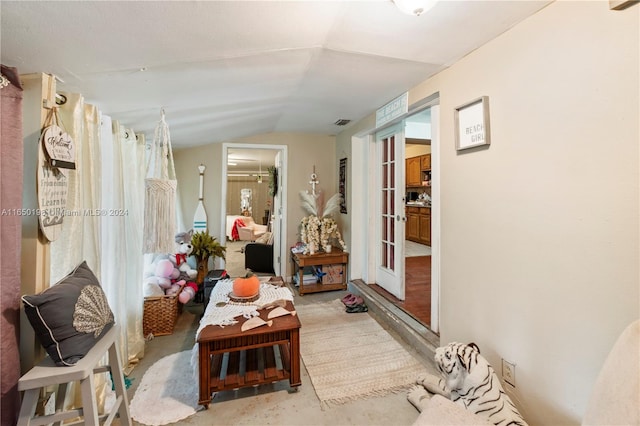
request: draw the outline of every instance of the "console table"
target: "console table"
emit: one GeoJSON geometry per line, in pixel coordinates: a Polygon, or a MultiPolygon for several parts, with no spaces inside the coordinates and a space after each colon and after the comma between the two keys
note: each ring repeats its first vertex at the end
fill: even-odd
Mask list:
{"type": "Polygon", "coordinates": [[[312,255],[305,255],[301,253],[291,253],[291,259],[293,266],[293,275],[298,274],[299,281],[298,290],[301,296],[307,293],[312,293],[335,290],[347,290],[347,272],[348,258],[349,254],[334,246],[330,253],[316,253],[312,255]],[[320,283],[307,284],[303,283],[304,266],[328,266],[331,265],[342,265],[342,278],[340,283],[320,283]]]}

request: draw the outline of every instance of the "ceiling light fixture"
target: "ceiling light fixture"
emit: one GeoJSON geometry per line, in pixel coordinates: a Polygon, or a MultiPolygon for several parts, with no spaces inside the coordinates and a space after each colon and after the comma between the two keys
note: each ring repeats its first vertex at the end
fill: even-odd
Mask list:
{"type": "Polygon", "coordinates": [[[391,0],[396,6],[400,10],[404,13],[411,15],[418,16],[426,12],[430,9],[436,4],[437,0],[391,0]]]}

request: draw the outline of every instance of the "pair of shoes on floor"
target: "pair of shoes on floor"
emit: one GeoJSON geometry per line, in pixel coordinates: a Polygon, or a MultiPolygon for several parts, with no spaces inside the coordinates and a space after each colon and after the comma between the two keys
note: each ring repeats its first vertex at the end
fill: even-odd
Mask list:
{"type": "Polygon", "coordinates": [[[348,293],[348,294],[344,296],[341,300],[343,304],[347,307],[364,303],[363,299],[359,296],[348,293]]]}
{"type": "Polygon", "coordinates": [[[346,312],[349,313],[358,313],[367,312],[368,308],[364,302],[363,303],[352,305],[346,307],[346,312]]]}
{"type": "Polygon", "coordinates": [[[367,312],[368,308],[364,302],[363,298],[359,296],[350,293],[346,295],[340,300],[345,304],[347,313],[354,313],[367,312]]]}

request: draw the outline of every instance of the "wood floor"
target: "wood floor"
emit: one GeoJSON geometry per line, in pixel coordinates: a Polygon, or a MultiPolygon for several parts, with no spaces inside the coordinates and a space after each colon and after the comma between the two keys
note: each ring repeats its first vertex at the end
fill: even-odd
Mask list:
{"type": "Polygon", "coordinates": [[[401,301],[381,287],[376,284],[372,284],[371,288],[402,309],[414,318],[427,326],[430,326],[431,304],[431,256],[405,257],[405,300],[401,301]]]}

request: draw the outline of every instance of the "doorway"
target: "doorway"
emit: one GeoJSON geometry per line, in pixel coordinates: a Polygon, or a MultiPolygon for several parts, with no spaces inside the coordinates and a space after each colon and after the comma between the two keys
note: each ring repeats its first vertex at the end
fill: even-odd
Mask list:
{"type": "MultiPolygon", "coordinates": [[[[392,287],[382,281],[379,273],[372,288],[388,300],[425,326],[430,327],[431,323],[431,209],[432,205],[431,188],[431,108],[427,109],[407,117],[401,124],[403,135],[402,143],[404,167],[405,172],[397,188],[401,195],[403,223],[398,223],[404,231],[402,235],[404,239],[403,262],[403,280],[394,284],[402,286],[402,293],[394,292],[392,287]]],[[[386,191],[383,185],[382,192],[386,191]]]]}
{"type": "MultiPolygon", "coordinates": [[[[403,282],[404,294],[394,294],[386,289],[378,280],[378,242],[370,238],[379,238],[376,228],[377,224],[366,226],[361,232],[358,227],[354,230],[367,236],[371,250],[362,261],[374,263],[375,267],[365,268],[363,278],[370,288],[384,296],[387,301],[409,314],[416,323],[416,330],[426,328],[437,334],[439,329],[440,255],[440,209],[439,178],[439,134],[438,130],[439,110],[437,94],[424,100],[402,119],[404,135],[410,144],[422,145],[427,142],[413,140],[426,138],[414,138],[405,123],[417,120],[429,125],[431,133],[429,143],[430,169],[422,169],[418,165],[418,171],[422,173],[416,187],[419,193],[424,192],[429,196],[416,200],[410,200],[404,178],[395,187],[403,193],[404,220],[405,234],[421,235],[426,240],[414,245],[414,241],[403,239],[401,252],[404,271],[401,278],[403,282]],[[419,201],[411,207],[421,208],[415,214],[420,216],[409,217],[407,201],[419,201]],[[422,226],[428,233],[409,228],[412,223],[422,226]],[[423,212],[422,207],[430,207],[423,212]]],[[[356,136],[351,140],[355,149],[360,148],[366,159],[363,163],[362,170],[371,170],[370,165],[379,161],[379,155],[376,151],[377,138],[369,133],[356,136]]],[[[366,175],[362,181],[363,187],[368,187],[371,194],[378,194],[382,191],[381,179],[374,183],[366,182],[366,175]]],[[[416,155],[408,150],[402,154],[402,158],[419,157],[427,154],[422,152],[416,155]]],[[[370,199],[369,203],[371,211],[377,211],[376,203],[370,199]]],[[[409,166],[406,161],[403,167],[409,175],[409,166]]],[[[367,217],[362,217],[363,222],[367,217]]]]}
{"type": "Polygon", "coordinates": [[[222,164],[221,172],[222,176],[221,224],[220,241],[228,241],[232,235],[231,228],[236,218],[249,214],[257,224],[266,225],[272,234],[271,240],[274,248],[274,269],[276,276],[282,275],[286,268],[282,261],[287,259],[286,254],[281,252],[287,247],[286,223],[287,183],[287,147],[283,145],[276,145],[224,143],[222,150],[222,158],[226,159],[222,164]],[[251,190],[251,197],[250,206],[242,205],[241,193],[247,189],[251,190]]]}

